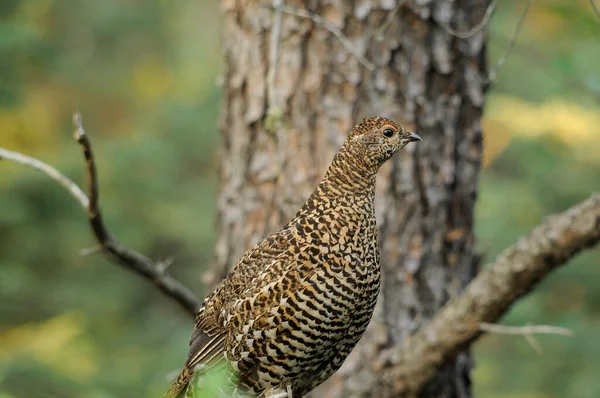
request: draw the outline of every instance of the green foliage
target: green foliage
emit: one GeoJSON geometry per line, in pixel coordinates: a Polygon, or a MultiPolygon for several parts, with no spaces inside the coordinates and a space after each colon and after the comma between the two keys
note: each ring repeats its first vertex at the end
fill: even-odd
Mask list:
{"type": "Polygon", "coordinates": [[[209,370],[205,374],[195,376],[186,394],[186,398],[201,398],[232,397],[235,391],[234,386],[231,379],[232,369],[225,365],[224,363],[209,370]]]}
{"type": "MultiPolygon", "coordinates": [[[[101,206],[108,225],[118,239],[155,259],[176,258],[170,271],[203,296],[201,275],[212,256],[216,194],[216,126],[220,93],[213,83],[220,68],[218,43],[213,38],[218,28],[218,2],[177,2],[149,1],[142,4],[118,1],[68,1],[32,0],[0,5],[0,58],[9,62],[0,62],[0,146],[34,155],[53,165],[83,186],[85,182],[83,157],[77,144],[71,139],[70,116],[78,103],[95,150],[99,170],[101,206]],[[193,69],[200,71],[192,80],[181,77],[193,69]],[[198,53],[190,56],[181,53],[184,48],[198,53]]],[[[83,211],[61,186],[29,169],[0,161],[0,347],[0,393],[8,397],[114,397],[159,396],[170,383],[167,375],[182,367],[192,320],[147,282],[113,265],[101,256],[80,257],[78,250],[95,245],[83,211]]]]}

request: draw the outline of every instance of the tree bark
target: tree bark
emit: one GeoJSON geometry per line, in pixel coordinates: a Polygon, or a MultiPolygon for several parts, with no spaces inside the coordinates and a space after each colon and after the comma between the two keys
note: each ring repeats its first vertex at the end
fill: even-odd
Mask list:
{"type": "MultiPolygon", "coordinates": [[[[483,20],[489,0],[412,0],[402,4],[395,0],[307,0],[286,4],[286,12],[277,12],[267,3],[250,0],[223,0],[225,68],[221,124],[220,189],[216,260],[208,282],[214,283],[222,278],[243,252],[285,223],[311,194],[352,125],[365,116],[383,115],[415,128],[425,141],[400,153],[379,172],[376,203],[384,281],[378,308],[366,335],[339,372],[323,385],[314,396],[342,397],[353,396],[387,396],[377,388],[395,346],[426,321],[449,299],[458,293],[476,273],[473,230],[473,215],[482,150],[481,119],[487,75],[486,56],[487,26],[474,30],[470,36],[461,40],[450,32],[465,32],[483,20]],[[304,11],[293,16],[289,7],[304,11]],[[307,18],[306,11],[323,18],[307,18]],[[340,31],[348,41],[338,38],[340,31]]],[[[444,366],[419,394],[428,397],[471,397],[469,373],[472,365],[469,353],[463,352],[444,366]]]]}

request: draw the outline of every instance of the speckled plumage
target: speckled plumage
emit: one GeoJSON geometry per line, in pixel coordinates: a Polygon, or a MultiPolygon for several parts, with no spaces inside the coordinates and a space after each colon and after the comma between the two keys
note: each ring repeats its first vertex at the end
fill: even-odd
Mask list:
{"type": "Polygon", "coordinates": [[[380,287],[380,272],[374,204],[376,174],[380,166],[404,145],[420,139],[417,135],[407,133],[401,126],[386,118],[376,117],[365,119],[353,128],[343,146],[335,156],[323,180],[295,216],[280,230],[246,252],[222,283],[205,300],[199,312],[190,341],[190,352],[184,369],[166,396],[175,396],[186,388],[197,365],[208,365],[226,359],[237,372],[239,387],[257,395],[280,390],[291,398],[301,397],[321,383],[337,370],[361,337],[371,318],[380,287]]]}

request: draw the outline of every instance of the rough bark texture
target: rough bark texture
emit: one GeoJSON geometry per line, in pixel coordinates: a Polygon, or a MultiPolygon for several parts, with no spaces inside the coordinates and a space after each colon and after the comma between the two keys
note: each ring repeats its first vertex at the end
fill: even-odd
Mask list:
{"type": "MultiPolygon", "coordinates": [[[[473,250],[473,211],[482,151],[481,118],[487,72],[485,59],[486,27],[463,40],[449,34],[444,25],[464,32],[481,21],[488,1],[409,0],[394,14],[398,0],[313,0],[289,2],[285,5],[312,12],[342,31],[354,48],[376,66],[371,72],[328,29],[310,19],[283,13],[280,35],[272,33],[278,17],[264,2],[227,0],[222,2],[224,14],[224,44],[226,63],[222,117],[221,180],[219,203],[219,235],[211,283],[221,279],[244,251],[287,221],[311,193],[353,124],[365,116],[384,115],[415,128],[425,141],[398,155],[379,173],[376,205],[379,227],[384,284],[379,305],[370,329],[341,370],[317,392],[314,396],[387,396],[377,388],[395,346],[427,320],[450,298],[460,292],[476,272],[473,250]],[[274,43],[278,43],[278,62],[272,63],[274,43]]],[[[443,366],[438,374],[420,394],[429,397],[471,397],[468,373],[472,363],[467,353],[462,353],[443,366]]]]}

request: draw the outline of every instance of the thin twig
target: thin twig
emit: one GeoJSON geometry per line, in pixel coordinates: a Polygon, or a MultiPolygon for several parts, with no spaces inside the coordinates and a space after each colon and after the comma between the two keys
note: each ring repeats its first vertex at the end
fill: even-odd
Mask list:
{"type": "Polygon", "coordinates": [[[596,4],[594,0],[590,0],[590,3],[592,7],[598,18],[600,18],[600,10],[596,4]]]}
{"type": "Polygon", "coordinates": [[[497,63],[494,68],[490,72],[488,78],[488,83],[492,83],[496,79],[499,69],[503,66],[514,47],[516,43],[517,38],[523,25],[523,23],[530,7],[534,0],[527,0],[524,8],[516,27],[513,35],[506,50],[499,59],[497,63]]]}
{"type": "Polygon", "coordinates": [[[573,333],[572,329],[548,325],[536,325],[514,326],[508,326],[483,322],[485,323],[480,323],[479,329],[484,332],[501,334],[516,335],[546,334],[552,334],[571,337],[573,333]]]}
{"type": "Polygon", "coordinates": [[[440,25],[451,35],[457,37],[461,39],[465,39],[470,37],[484,28],[489,22],[494,10],[495,10],[496,4],[495,0],[492,0],[488,6],[482,19],[479,23],[474,26],[466,31],[458,31],[445,24],[440,25]]]}
{"type": "Polygon", "coordinates": [[[511,326],[507,326],[485,322],[480,324],[479,330],[489,333],[505,334],[510,335],[523,335],[527,341],[538,354],[543,354],[543,346],[535,339],[534,334],[551,334],[571,337],[573,335],[573,331],[569,329],[555,326],[541,325],[511,326]]]}
{"type": "MultiPolygon", "coordinates": [[[[566,79],[563,76],[552,69],[548,68],[549,61],[545,56],[537,52],[535,48],[522,44],[513,50],[513,57],[517,54],[527,58],[529,65],[553,79],[559,91],[565,92],[572,90],[578,94],[586,95],[596,102],[600,102],[600,92],[596,92],[590,89],[580,78],[576,76],[566,79]]],[[[504,37],[500,33],[496,38],[503,40],[507,45],[511,37],[504,37]]]]}
{"type": "Polygon", "coordinates": [[[126,247],[112,237],[105,225],[98,207],[99,194],[95,161],[90,141],[82,126],[80,113],[76,111],[73,117],[74,131],[74,137],[82,147],[86,165],[90,199],[87,211],[90,225],[98,242],[106,253],[115,261],[131,271],[148,279],[161,291],[179,303],[186,311],[195,316],[199,308],[199,301],[192,292],[165,272],[163,268],[147,257],[136,251],[126,247]]]}
{"type": "Polygon", "coordinates": [[[74,128],[73,135],[74,138],[82,147],[86,163],[87,177],[89,204],[87,208],[89,215],[92,216],[98,212],[98,194],[97,172],[95,162],[91,148],[91,144],[83,128],[81,115],[79,111],[75,111],[72,118],[74,128]]]}
{"type": "Polygon", "coordinates": [[[28,166],[41,172],[58,182],[72,194],[86,211],[90,225],[98,243],[96,248],[81,251],[83,256],[102,249],[112,260],[133,272],[151,281],[159,290],[182,306],[192,316],[196,315],[200,302],[193,293],[179,282],[166,273],[168,262],[156,263],[147,257],[134,250],[127,248],[113,238],[105,226],[98,207],[99,195],[97,173],[91,143],[84,130],[81,121],[81,115],[77,112],[73,115],[74,131],[74,137],[82,147],[85,159],[89,193],[89,198],[78,185],[52,167],[34,158],[12,151],[0,147],[0,159],[8,160],[28,166]]]}
{"type": "Polygon", "coordinates": [[[342,44],[346,50],[348,52],[354,56],[364,67],[371,71],[375,70],[375,65],[358,52],[354,45],[350,41],[341,31],[341,30],[331,23],[327,21],[319,15],[305,10],[289,6],[282,5],[279,9],[284,13],[311,20],[315,23],[322,26],[335,36],[342,44]]]}
{"type": "Polygon", "coordinates": [[[526,340],[531,346],[538,354],[542,354],[543,353],[543,349],[541,344],[536,340],[533,334],[525,334],[524,336],[526,340]]]}
{"type": "Polygon", "coordinates": [[[279,107],[279,99],[277,93],[275,81],[279,54],[279,48],[281,36],[282,12],[283,0],[273,0],[273,8],[275,12],[273,27],[271,31],[269,54],[269,70],[267,75],[267,79],[269,94],[269,108],[275,107],[279,107]]]}
{"type": "Polygon", "coordinates": [[[408,0],[400,0],[393,11],[388,14],[385,21],[375,33],[375,40],[381,41],[385,38],[385,34],[388,28],[393,21],[395,16],[402,7],[408,0]]]}
{"type": "Polygon", "coordinates": [[[170,256],[161,261],[157,262],[157,267],[161,273],[163,273],[174,263],[175,259],[174,257],[170,256]]]}
{"type": "Polygon", "coordinates": [[[32,168],[41,172],[56,181],[68,190],[71,194],[80,204],[84,208],[88,208],[89,201],[85,193],[80,189],[78,185],[58,171],[57,169],[32,157],[13,151],[2,148],[0,148],[0,159],[9,160],[32,168]]]}
{"type": "Polygon", "coordinates": [[[102,248],[100,245],[95,245],[95,246],[87,248],[81,249],[79,253],[82,257],[88,256],[101,252],[102,248]]]}

